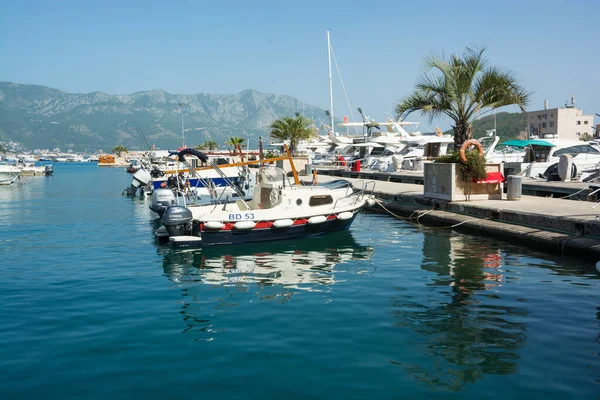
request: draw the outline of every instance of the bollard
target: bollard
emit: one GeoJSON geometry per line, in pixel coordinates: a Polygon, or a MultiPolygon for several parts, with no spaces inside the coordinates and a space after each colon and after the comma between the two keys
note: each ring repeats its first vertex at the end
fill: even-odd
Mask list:
{"type": "Polygon", "coordinates": [[[507,178],[507,200],[520,200],[522,192],[522,176],[516,175],[509,175],[507,178]]]}

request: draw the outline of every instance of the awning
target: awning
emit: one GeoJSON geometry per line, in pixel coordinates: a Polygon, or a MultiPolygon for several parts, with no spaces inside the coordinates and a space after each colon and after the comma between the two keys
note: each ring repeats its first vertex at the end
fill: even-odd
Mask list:
{"type": "Polygon", "coordinates": [[[529,145],[533,145],[551,147],[555,147],[555,145],[549,142],[542,140],[512,140],[501,143],[501,145],[513,146],[518,147],[525,147],[529,145]]]}
{"type": "Polygon", "coordinates": [[[380,148],[385,147],[384,145],[377,143],[371,142],[367,142],[365,143],[361,143],[349,144],[349,146],[360,147],[371,147],[380,148]]]}

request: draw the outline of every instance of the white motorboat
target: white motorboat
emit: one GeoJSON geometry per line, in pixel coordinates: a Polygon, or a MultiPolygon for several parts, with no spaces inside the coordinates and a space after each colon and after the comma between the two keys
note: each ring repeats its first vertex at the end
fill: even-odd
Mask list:
{"type": "Polygon", "coordinates": [[[233,202],[241,198],[245,200],[250,200],[254,190],[255,183],[255,175],[246,168],[246,173],[234,180],[228,181],[230,185],[219,187],[215,186],[212,180],[208,179],[204,179],[196,176],[196,182],[203,186],[191,186],[190,180],[182,174],[169,177],[166,187],[163,187],[153,190],[151,203],[148,207],[162,218],[164,212],[168,207],[176,205],[187,207],[188,206],[197,206],[211,204],[215,204],[221,202],[233,202]],[[235,185],[237,190],[234,190],[231,185],[235,185]]]}
{"type": "Polygon", "coordinates": [[[292,183],[283,169],[270,166],[261,166],[258,173],[257,181],[251,201],[239,199],[233,203],[228,203],[200,206],[174,206],[167,208],[162,218],[163,226],[156,231],[158,238],[168,238],[171,245],[175,247],[194,247],[289,239],[323,234],[349,228],[357,214],[365,205],[373,205],[374,182],[365,182],[359,190],[355,190],[349,181],[339,180],[322,185],[300,185],[299,181],[292,183]]]}
{"type": "Polygon", "coordinates": [[[556,178],[550,178],[550,175],[556,175],[561,157],[566,157],[569,161],[571,172],[566,178],[573,179],[577,179],[581,176],[582,172],[596,168],[600,165],[600,144],[594,141],[586,142],[557,139],[539,139],[535,140],[515,140],[502,143],[513,146],[519,146],[525,149],[523,158],[517,162],[506,163],[504,167],[512,173],[519,173],[527,177],[536,178],[540,178],[556,180],[556,178]]]}
{"type": "Polygon", "coordinates": [[[483,148],[485,158],[488,163],[518,162],[522,160],[526,152],[521,147],[508,145],[503,145],[501,149],[497,147],[499,143],[500,137],[495,135],[485,136],[477,139],[483,148]]]}
{"type": "Polygon", "coordinates": [[[53,174],[53,168],[52,164],[41,165],[37,165],[33,162],[20,161],[15,166],[21,170],[21,176],[49,176],[53,174]]]}
{"type": "Polygon", "coordinates": [[[9,185],[13,183],[17,179],[20,177],[21,171],[20,169],[12,165],[0,164],[0,185],[9,185]]]}

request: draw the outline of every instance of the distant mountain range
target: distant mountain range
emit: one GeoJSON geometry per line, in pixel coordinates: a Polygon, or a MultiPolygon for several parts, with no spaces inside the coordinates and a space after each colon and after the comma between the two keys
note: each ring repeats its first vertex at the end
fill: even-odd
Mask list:
{"type": "MultiPolygon", "coordinates": [[[[315,119],[326,118],[323,109],[306,104],[291,96],[263,93],[253,90],[246,90],[237,94],[199,94],[189,95],[173,94],[160,90],[145,91],[127,95],[111,95],[100,92],[77,94],[37,85],[0,82],[0,141],[15,141],[30,149],[54,149],[93,152],[100,150],[108,152],[119,143],[132,150],[147,148],[146,143],[165,149],[174,149],[181,146],[181,104],[184,104],[185,144],[192,146],[213,140],[222,146],[231,136],[248,137],[252,147],[257,148],[258,136],[268,137],[269,126],[275,119],[304,112],[305,116],[315,119]],[[138,133],[137,124],[144,137],[138,133]]],[[[498,134],[504,138],[516,138],[524,133],[526,123],[523,114],[502,112],[496,115],[498,134]]],[[[484,136],[486,130],[493,129],[493,116],[488,116],[474,122],[474,137],[484,136]]]]}
{"type": "Polygon", "coordinates": [[[138,132],[137,125],[148,143],[164,149],[173,149],[181,146],[181,104],[183,104],[186,145],[193,146],[212,139],[222,146],[231,136],[248,137],[252,147],[257,148],[258,136],[268,137],[269,126],[275,119],[304,112],[307,117],[317,119],[326,117],[323,109],[306,104],[295,98],[284,95],[262,93],[254,90],[246,90],[237,94],[199,94],[189,95],[173,94],[160,90],[145,91],[127,95],[111,95],[100,92],[83,94],[69,93],[45,86],[0,82],[0,141],[16,141],[31,149],[54,149],[95,152],[101,149],[106,152],[120,143],[130,149],[146,149],[145,141],[138,132]]]}

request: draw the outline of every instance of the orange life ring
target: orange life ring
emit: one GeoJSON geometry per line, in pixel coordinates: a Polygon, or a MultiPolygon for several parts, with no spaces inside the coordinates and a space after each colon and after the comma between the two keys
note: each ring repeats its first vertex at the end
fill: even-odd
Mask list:
{"type": "Polygon", "coordinates": [[[460,161],[465,164],[467,163],[467,159],[465,153],[466,149],[471,145],[475,145],[477,149],[480,157],[483,157],[484,153],[484,151],[482,145],[475,139],[471,139],[466,141],[465,141],[461,147],[459,152],[460,156],[460,161]]]}

